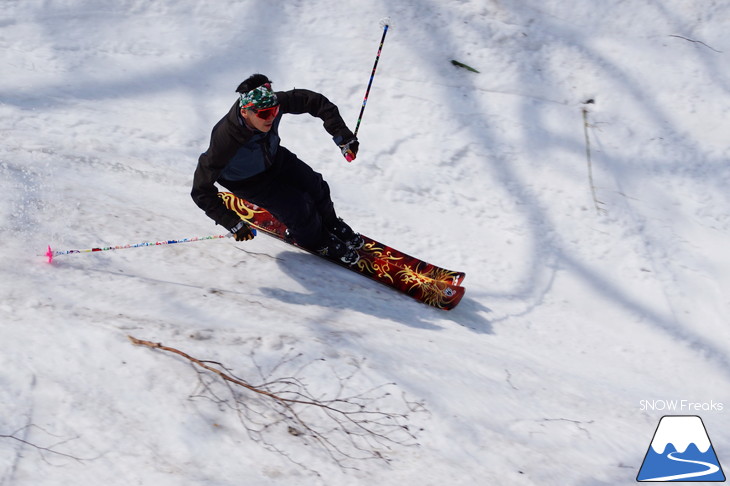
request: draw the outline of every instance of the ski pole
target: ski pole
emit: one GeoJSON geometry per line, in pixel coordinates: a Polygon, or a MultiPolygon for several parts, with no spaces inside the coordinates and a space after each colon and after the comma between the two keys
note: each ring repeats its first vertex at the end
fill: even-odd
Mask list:
{"type": "Polygon", "coordinates": [[[145,242],[141,243],[112,246],[75,250],[52,250],[49,244],[47,251],[44,255],[48,258],[48,263],[52,263],[54,257],[63,255],[79,253],[87,253],[114,250],[167,245],[181,243],[185,243],[208,240],[225,238],[231,236],[231,234],[226,235],[214,235],[202,237],[194,237],[175,240],[167,240],[152,242],[145,242]]]}
{"type": "Polygon", "coordinates": [[[390,21],[389,17],[384,19],[380,21],[384,29],[383,33],[377,53],[372,71],[366,91],[354,133],[356,137],[360,126],[367,101],[377,67],[378,63],[382,50],[384,42],[389,27],[390,21]]]}

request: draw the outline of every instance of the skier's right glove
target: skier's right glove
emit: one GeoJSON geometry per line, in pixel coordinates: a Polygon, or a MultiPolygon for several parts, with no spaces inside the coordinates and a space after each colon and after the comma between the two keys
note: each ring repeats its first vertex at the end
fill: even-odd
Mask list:
{"type": "Polygon", "coordinates": [[[253,239],[256,235],[256,230],[243,220],[242,219],[239,223],[230,230],[232,235],[236,241],[248,241],[253,239]]]}

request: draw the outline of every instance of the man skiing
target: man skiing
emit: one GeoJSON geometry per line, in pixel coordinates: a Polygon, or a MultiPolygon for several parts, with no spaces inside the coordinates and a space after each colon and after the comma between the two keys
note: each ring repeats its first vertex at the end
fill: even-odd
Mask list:
{"type": "Polygon", "coordinates": [[[300,246],[328,257],[352,265],[359,260],[357,250],[364,244],[361,236],[350,228],[335,212],[328,185],[321,175],[280,144],[278,128],[283,114],[297,114],[308,113],[323,120],[323,125],[348,160],[354,159],[360,143],[343,121],[336,106],[321,94],[302,89],[274,92],[269,79],[261,74],[254,74],[240,84],[237,89],[239,97],[228,113],[213,127],[209,148],[200,156],[195,173],[191,195],[196,204],[213,220],[231,231],[237,241],[251,240],[254,235],[249,225],[234,212],[226,207],[217,195],[216,182],[240,197],[268,210],[272,215],[287,226],[290,237],[300,246]]]}

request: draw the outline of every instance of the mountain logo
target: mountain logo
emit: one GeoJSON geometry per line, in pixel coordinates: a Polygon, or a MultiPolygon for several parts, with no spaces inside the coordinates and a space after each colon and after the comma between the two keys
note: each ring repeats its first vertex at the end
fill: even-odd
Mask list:
{"type": "Polygon", "coordinates": [[[704,424],[699,416],[665,416],[661,418],[636,479],[639,482],[667,482],[671,481],[692,482],[724,482],[726,479],[708,435],[704,424]]]}

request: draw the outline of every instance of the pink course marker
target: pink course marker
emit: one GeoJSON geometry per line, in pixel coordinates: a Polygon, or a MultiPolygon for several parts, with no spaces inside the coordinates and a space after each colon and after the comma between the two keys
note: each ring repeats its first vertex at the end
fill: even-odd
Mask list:
{"type": "Polygon", "coordinates": [[[48,257],[48,263],[52,263],[54,254],[53,255],[53,251],[51,249],[50,245],[48,245],[47,251],[45,255],[46,256],[48,257]]]}

